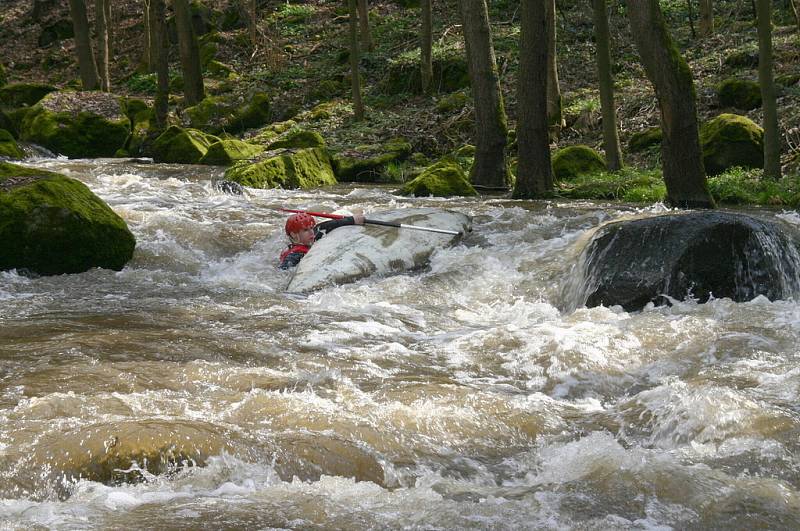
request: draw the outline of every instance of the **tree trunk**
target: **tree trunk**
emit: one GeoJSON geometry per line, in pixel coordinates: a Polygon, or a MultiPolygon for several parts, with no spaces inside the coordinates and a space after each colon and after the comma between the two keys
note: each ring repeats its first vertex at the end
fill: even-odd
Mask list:
{"type": "Polygon", "coordinates": [[[108,4],[108,0],[95,0],[95,22],[97,38],[97,63],[101,87],[103,91],[110,92],[109,55],[109,36],[108,32],[109,22],[107,18],[108,12],[107,8],[108,4]]]}
{"type": "Polygon", "coordinates": [[[421,25],[420,38],[421,60],[421,86],[423,94],[432,94],[432,87],[433,73],[432,66],[432,0],[421,0],[421,25]]]}
{"type": "Polygon", "coordinates": [[[791,8],[797,23],[798,29],[799,32],[800,30],[800,9],[798,9],[798,0],[790,0],[791,8]]]}
{"type": "Polygon", "coordinates": [[[106,32],[108,36],[108,41],[107,50],[109,61],[113,61],[114,51],[114,28],[116,27],[115,22],[112,17],[111,2],[110,0],[104,0],[103,3],[106,25],[106,32]]]}
{"type": "Polygon", "coordinates": [[[545,0],[548,20],[547,36],[547,40],[546,44],[548,48],[547,63],[547,115],[548,121],[557,139],[562,128],[566,126],[562,113],[562,98],[560,90],[558,75],[556,43],[556,11],[555,0],[545,0]]]}
{"type": "Polygon", "coordinates": [[[521,0],[519,66],[517,94],[518,104],[518,117],[517,138],[519,154],[517,176],[513,194],[513,198],[535,198],[549,195],[553,188],[553,182],[549,144],[547,110],[547,69],[549,48],[547,44],[549,32],[547,26],[552,20],[548,15],[545,3],[541,0],[521,0]]]}
{"type": "Polygon", "coordinates": [[[157,86],[154,104],[155,123],[158,130],[165,129],[167,125],[169,89],[168,54],[168,38],[166,29],[164,0],[150,0],[149,18],[150,20],[151,64],[157,75],[157,86]]]}
{"type": "Polygon", "coordinates": [[[258,42],[257,16],[258,12],[257,7],[257,0],[248,0],[248,31],[252,49],[255,50],[257,46],[258,42]]]}
{"type": "Polygon", "coordinates": [[[714,30],[713,0],[699,0],[699,9],[700,19],[699,30],[701,36],[706,36],[712,34],[714,30]]]}
{"type": "Polygon", "coordinates": [[[654,87],[660,109],[663,138],[661,147],[663,174],[667,192],[667,202],[673,206],[710,208],[714,206],[713,200],[708,191],[699,140],[695,92],[691,71],[675,46],[668,32],[657,0],[628,0],[628,13],[632,34],[648,78],[654,87]]]}
{"type": "Polygon", "coordinates": [[[369,10],[367,0],[357,0],[357,6],[359,15],[359,19],[361,43],[361,48],[366,51],[372,51],[374,47],[370,29],[369,18],[369,10]]]}
{"type": "Polygon", "coordinates": [[[777,179],[781,178],[780,153],[780,138],[777,115],[776,98],[773,76],[772,31],[771,15],[772,9],[770,0],[757,0],[758,19],[757,28],[759,47],[759,58],[758,75],[762,98],[764,138],[764,174],[766,178],[777,179]]]}
{"type": "Polygon", "coordinates": [[[150,21],[150,0],[143,0],[144,9],[143,12],[143,18],[144,28],[143,43],[144,47],[141,62],[144,66],[146,72],[154,73],[154,67],[153,62],[151,59],[151,49],[152,51],[151,35],[152,31],[150,21]]]}
{"type": "Polygon", "coordinates": [[[178,36],[179,47],[184,84],[184,93],[187,106],[193,106],[204,99],[204,88],[198,41],[194,32],[188,0],[173,0],[173,5],[178,36]]]}
{"type": "Polygon", "coordinates": [[[86,5],[84,0],[69,0],[70,11],[74,29],[76,50],[82,86],[84,90],[93,90],[97,89],[99,84],[97,68],[95,62],[89,34],[89,25],[86,12],[86,5]]]}
{"type": "Polygon", "coordinates": [[[595,31],[599,88],[600,92],[603,133],[603,141],[607,167],[609,171],[616,171],[622,168],[622,158],[615,109],[614,86],[611,69],[610,36],[606,8],[606,0],[592,0],[595,31]]]}
{"type": "Polygon", "coordinates": [[[467,60],[475,111],[476,143],[476,150],[474,162],[470,172],[470,181],[474,184],[492,187],[502,187],[508,184],[508,170],[505,160],[504,150],[506,145],[507,125],[491,36],[487,8],[485,0],[460,0],[467,60]]]}
{"type": "Polygon", "coordinates": [[[349,14],[350,57],[352,89],[352,100],[354,112],[354,118],[358,121],[364,119],[364,109],[361,96],[361,92],[359,68],[360,57],[358,33],[358,9],[356,0],[348,0],[349,14]]]}

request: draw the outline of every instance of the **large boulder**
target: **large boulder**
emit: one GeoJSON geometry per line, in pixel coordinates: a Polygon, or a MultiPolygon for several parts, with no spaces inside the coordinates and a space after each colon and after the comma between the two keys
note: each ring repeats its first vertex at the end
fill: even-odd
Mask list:
{"type": "MultiPolygon", "coordinates": [[[[432,87],[433,92],[447,93],[460,90],[470,86],[467,64],[462,52],[458,53],[454,50],[445,56],[434,57],[432,61],[432,87]]],[[[385,94],[416,93],[422,93],[421,73],[417,56],[402,56],[390,62],[386,75],[379,86],[385,94]]]]}
{"type": "Polygon", "coordinates": [[[20,128],[20,138],[40,145],[56,153],[72,158],[112,157],[119,149],[124,147],[130,133],[130,122],[118,97],[111,94],[100,92],[65,92],[49,93],[24,116],[20,128]]]}
{"type": "Polygon", "coordinates": [[[349,182],[373,182],[380,181],[385,168],[389,163],[402,160],[410,154],[412,149],[410,143],[403,138],[394,138],[384,143],[359,146],[333,154],[333,165],[335,174],[338,180],[349,182]]]}
{"type": "Polygon", "coordinates": [[[587,307],[620,305],[627,311],[639,310],[651,302],[657,305],[669,303],[669,299],[684,300],[689,296],[705,303],[710,297],[747,301],[761,294],[772,300],[788,298],[798,293],[800,286],[800,254],[798,250],[799,238],[791,227],[780,222],[764,220],[747,215],[715,211],[703,211],[610,222],[597,229],[582,252],[580,267],[584,273],[574,277],[566,292],[567,306],[576,306],[585,303],[587,307]]]}
{"type": "Polygon", "coordinates": [[[255,145],[235,139],[223,139],[210,145],[205,155],[199,160],[199,164],[223,166],[229,166],[235,162],[242,160],[248,160],[256,157],[265,149],[261,146],[255,145]]]}
{"type": "Polygon", "coordinates": [[[761,106],[762,102],[761,92],[759,84],[754,81],[735,78],[729,78],[722,81],[717,88],[717,93],[721,107],[731,107],[742,110],[750,110],[761,106]]]}
{"type": "Polygon", "coordinates": [[[24,152],[20,149],[11,133],[4,129],[0,129],[0,157],[5,157],[15,159],[20,159],[24,157],[24,152]]]}
{"type": "Polygon", "coordinates": [[[190,128],[185,129],[178,126],[171,126],[156,138],[152,145],[153,157],[156,162],[194,164],[198,164],[207,153],[210,146],[220,140],[218,137],[190,128]]]}
{"type": "Polygon", "coordinates": [[[221,96],[209,96],[197,104],[184,110],[186,120],[191,127],[216,134],[225,131],[233,133],[261,126],[268,123],[271,118],[270,97],[263,93],[255,93],[249,100],[242,104],[221,96]]]}
{"type": "Polygon", "coordinates": [[[700,127],[700,140],[702,149],[704,166],[708,175],[717,175],[732,167],[760,168],[764,165],[763,142],[763,129],[747,117],[734,114],[722,114],[707,122],[700,127]]]}
{"type": "Polygon", "coordinates": [[[95,267],[121,270],[132,257],[136,240],[122,218],[79,181],[61,175],[0,162],[0,270],[18,269],[42,275],[79,273],[95,267]]]}
{"type": "Polygon", "coordinates": [[[474,196],[478,195],[475,189],[469,182],[466,174],[463,169],[456,161],[449,159],[443,159],[426,168],[419,176],[405,184],[400,191],[401,195],[446,197],[455,196],[474,196]]]}
{"type": "Polygon", "coordinates": [[[557,180],[570,180],[583,175],[588,175],[605,171],[606,169],[605,161],[599,153],[590,147],[583,145],[575,145],[567,147],[556,152],[552,160],[552,164],[554,176],[557,180]]]}
{"type": "Polygon", "coordinates": [[[240,162],[235,164],[226,171],[225,180],[232,181],[242,185],[254,188],[267,188],[308,189],[337,183],[331,164],[330,158],[326,149],[317,147],[292,150],[283,150],[279,152],[268,152],[262,160],[255,162],[240,162]]]}
{"type": "Polygon", "coordinates": [[[17,83],[0,87],[0,108],[10,109],[34,105],[44,98],[48,94],[57,90],[55,87],[49,85],[32,83],[17,83]]]}

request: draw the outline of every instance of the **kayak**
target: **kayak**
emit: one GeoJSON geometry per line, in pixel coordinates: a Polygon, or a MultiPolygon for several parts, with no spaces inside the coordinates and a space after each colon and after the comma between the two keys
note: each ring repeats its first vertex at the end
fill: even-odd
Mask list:
{"type": "Polygon", "coordinates": [[[456,235],[370,224],[361,226],[346,226],[335,229],[314,244],[298,265],[287,288],[287,292],[298,293],[308,292],[327,286],[351,282],[373,274],[384,275],[394,274],[420,267],[426,264],[434,251],[453,244],[471,229],[471,219],[463,213],[433,208],[411,208],[368,214],[370,219],[395,223],[436,228],[461,233],[456,235]]]}

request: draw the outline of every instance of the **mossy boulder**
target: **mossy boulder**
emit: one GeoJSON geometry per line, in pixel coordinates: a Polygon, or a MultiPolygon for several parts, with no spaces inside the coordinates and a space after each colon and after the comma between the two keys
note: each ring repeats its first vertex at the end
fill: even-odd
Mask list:
{"type": "Polygon", "coordinates": [[[226,129],[232,132],[237,132],[262,126],[270,122],[271,118],[270,99],[268,95],[264,93],[256,93],[251,98],[249,102],[237,109],[233,116],[228,123],[226,129]]]}
{"type": "Polygon", "coordinates": [[[335,174],[340,181],[355,182],[374,182],[379,181],[383,171],[389,163],[405,159],[410,154],[412,149],[410,144],[405,138],[394,138],[382,144],[377,144],[358,146],[352,149],[339,152],[333,155],[333,165],[335,174]]]}
{"type": "Polygon", "coordinates": [[[130,123],[131,133],[124,149],[127,155],[135,155],[140,153],[150,131],[150,125],[154,118],[154,110],[145,101],[134,98],[124,98],[122,101],[123,110],[130,123]]]}
{"type": "Polygon", "coordinates": [[[763,129],[747,117],[733,114],[722,114],[701,126],[700,131],[700,139],[705,169],[708,175],[717,175],[732,167],[737,166],[748,168],[758,168],[763,167],[763,129]]]}
{"type": "Polygon", "coordinates": [[[119,149],[124,147],[130,133],[130,121],[125,115],[119,98],[109,93],[97,92],[65,92],[49,93],[25,115],[20,128],[20,138],[40,145],[56,153],[72,158],[112,157],[119,149]]]}
{"type": "Polygon", "coordinates": [[[215,96],[208,96],[197,104],[193,106],[186,108],[184,112],[186,119],[184,123],[188,123],[191,128],[217,133],[224,129],[227,120],[233,111],[233,106],[223,98],[215,96]]]}
{"type": "Polygon", "coordinates": [[[466,174],[459,164],[451,159],[442,159],[427,168],[417,177],[403,186],[399,193],[403,195],[448,197],[453,196],[477,196],[477,192],[469,182],[466,174]]]}
{"type": "Polygon", "coordinates": [[[762,102],[760,87],[757,82],[735,78],[730,78],[721,82],[717,89],[717,93],[720,105],[723,107],[731,107],[742,110],[749,110],[757,108],[761,106],[762,102]]]}
{"type": "Polygon", "coordinates": [[[757,49],[746,49],[744,50],[738,50],[731,53],[726,56],[723,61],[725,65],[734,68],[757,68],[759,63],[759,54],[757,49]]]}
{"type": "Polygon", "coordinates": [[[48,94],[57,90],[55,87],[49,85],[32,83],[18,83],[3,86],[0,89],[0,108],[10,109],[34,105],[44,98],[48,94]]]}
{"type": "Polygon", "coordinates": [[[20,149],[11,133],[4,129],[0,129],[0,157],[6,157],[14,159],[20,159],[24,157],[24,152],[20,149]]]}
{"type": "Polygon", "coordinates": [[[205,67],[205,71],[212,77],[218,79],[229,79],[238,77],[236,73],[232,67],[215,59],[211,59],[205,67]]]}
{"type": "Polygon", "coordinates": [[[155,162],[197,164],[207,154],[209,147],[220,139],[214,135],[210,135],[198,130],[189,128],[185,129],[178,126],[171,126],[154,140],[152,148],[155,162]]]}
{"type": "Polygon", "coordinates": [[[604,159],[596,150],[584,145],[575,145],[557,151],[553,157],[552,162],[554,177],[558,180],[570,180],[583,175],[588,175],[605,171],[606,167],[604,159]]]}
{"type": "Polygon", "coordinates": [[[267,149],[271,150],[283,148],[298,148],[325,147],[325,140],[318,132],[299,128],[292,128],[284,133],[278,138],[267,145],[267,149]]]}
{"type": "MultiPolygon", "coordinates": [[[[467,63],[462,54],[446,54],[432,58],[432,74],[431,87],[434,92],[447,93],[464,89],[470,86],[467,63]]],[[[418,94],[422,92],[422,83],[418,59],[410,60],[407,56],[390,63],[386,75],[380,85],[381,92],[388,94],[394,94],[409,93],[418,94]]]]}
{"type": "Polygon", "coordinates": [[[0,270],[24,270],[42,275],[78,273],[97,267],[121,270],[132,257],[136,240],[124,221],[81,182],[58,174],[0,162],[0,270]]]}
{"type": "Polygon", "coordinates": [[[337,183],[331,164],[330,158],[326,149],[317,147],[294,150],[286,150],[276,155],[271,155],[257,162],[243,162],[237,163],[226,171],[224,178],[242,185],[254,188],[267,188],[308,189],[337,183]]]}
{"type": "Polygon", "coordinates": [[[662,142],[663,134],[661,127],[653,127],[633,134],[628,142],[628,146],[631,152],[639,152],[643,151],[651,146],[658,145],[662,142]]]}
{"type": "Polygon", "coordinates": [[[225,166],[229,166],[235,162],[242,160],[249,160],[254,158],[264,151],[263,147],[259,146],[235,139],[223,139],[210,145],[205,155],[199,160],[199,164],[225,166]]]}
{"type": "Polygon", "coordinates": [[[288,120],[280,122],[276,122],[268,125],[259,130],[257,134],[248,140],[252,143],[266,146],[275,141],[286,132],[297,128],[297,122],[293,120],[288,120]]]}

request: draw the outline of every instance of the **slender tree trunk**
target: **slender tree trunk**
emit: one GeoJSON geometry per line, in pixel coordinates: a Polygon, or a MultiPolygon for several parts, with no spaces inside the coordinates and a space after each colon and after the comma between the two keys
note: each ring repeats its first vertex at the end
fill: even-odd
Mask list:
{"type": "Polygon", "coordinates": [[[700,19],[699,30],[701,36],[706,36],[714,33],[715,26],[714,25],[713,0],[699,0],[699,9],[700,19]]]}
{"type": "Polygon", "coordinates": [[[369,21],[369,9],[367,0],[357,0],[357,6],[359,15],[359,19],[361,43],[361,48],[366,51],[372,51],[374,48],[369,21]]]}
{"type": "Polygon", "coordinates": [[[668,32],[657,0],[627,0],[629,18],[632,34],[648,78],[654,86],[660,109],[663,138],[661,147],[663,174],[667,190],[667,200],[672,206],[710,208],[715,205],[708,191],[700,146],[697,118],[696,97],[691,71],[675,46],[668,32]]]}
{"type": "Polygon", "coordinates": [[[777,179],[781,178],[780,153],[780,137],[778,123],[775,89],[773,75],[772,30],[771,16],[772,8],[770,0],[757,0],[758,17],[757,28],[759,47],[759,63],[758,72],[762,98],[764,138],[764,176],[768,178],[777,179]]]}
{"type": "Polygon", "coordinates": [[[168,38],[166,29],[164,0],[150,0],[150,9],[149,16],[151,33],[150,37],[151,45],[151,63],[157,75],[157,87],[154,104],[155,123],[157,129],[165,129],[167,125],[169,89],[168,55],[168,38]]]}
{"type": "Polygon", "coordinates": [[[504,151],[506,144],[507,124],[491,36],[487,7],[484,0],[460,0],[463,20],[463,29],[467,59],[475,110],[476,142],[476,150],[474,162],[470,172],[470,180],[474,184],[492,187],[502,187],[507,185],[509,178],[504,151]]]}
{"type": "Polygon", "coordinates": [[[611,69],[610,36],[606,8],[606,0],[592,0],[595,30],[598,76],[601,104],[604,146],[608,171],[616,171],[622,168],[622,159],[615,108],[614,87],[611,69]]]}
{"type": "Polygon", "coordinates": [[[361,96],[361,92],[359,68],[360,57],[358,33],[358,9],[356,0],[348,0],[349,14],[350,59],[352,88],[352,98],[354,113],[354,118],[358,121],[364,119],[364,109],[361,96]]]}
{"type": "Polygon", "coordinates": [[[552,21],[547,14],[547,9],[543,0],[521,0],[521,13],[520,17],[521,31],[519,54],[519,68],[517,94],[518,104],[518,119],[517,136],[519,156],[517,176],[513,193],[513,198],[535,198],[549,195],[553,188],[553,182],[549,144],[547,110],[547,96],[548,32],[547,24],[552,21]]]}
{"type": "Polygon", "coordinates": [[[423,94],[432,94],[432,87],[433,73],[432,64],[432,0],[421,0],[421,25],[420,38],[421,60],[421,86],[423,94]]]}
{"type": "Polygon", "coordinates": [[[145,67],[147,72],[154,73],[154,66],[151,57],[151,52],[152,48],[151,37],[152,31],[150,21],[150,0],[143,0],[143,7],[144,5],[143,16],[144,29],[143,42],[144,48],[142,58],[142,63],[145,67]]]}
{"type": "Polygon", "coordinates": [[[791,8],[797,23],[798,29],[799,32],[800,30],[800,9],[798,9],[798,0],[790,0],[791,8]]]}
{"type": "Polygon", "coordinates": [[[556,11],[555,0],[545,0],[548,20],[547,39],[548,54],[547,57],[547,114],[549,125],[557,138],[560,131],[566,124],[562,114],[562,98],[560,90],[558,74],[556,42],[557,37],[556,32],[556,11]]]}
{"type": "Polygon", "coordinates": [[[103,2],[106,24],[106,30],[108,37],[108,44],[107,46],[109,61],[112,61],[114,56],[114,36],[115,22],[112,17],[111,0],[104,0],[103,2]]]}
{"type": "Polygon", "coordinates": [[[181,63],[184,81],[184,93],[187,105],[192,106],[203,100],[205,96],[198,42],[194,32],[188,0],[173,0],[178,38],[181,63]]]}
{"type": "Polygon", "coordinates": [[[109,55],[109,36],[108,32],[109,22],[107,18],[108,12],[107,8],[108,4],[108,0],[95,0],[95,22],[97,38],[97,55],[98,71],[102,90],[106,92],[110,92],[109,55]]]}
{"type": "Polygon", "coordinates": [[[254,51],[256,48],[258,43],[257,14],[258,13],[257,6],[257,0],[248,0],[248,29],[251,45],[254,51]]]}
{"type": "Polygon", "coordinates": [[[84,0],[69,0],[69,3],[75,36],[75,44],[82,86],[84,90],[93,90],[97,89],[99,85],[97,68],[95,62],[89,34],[89,25],[86,12],[86,5],[84,0]]]}

